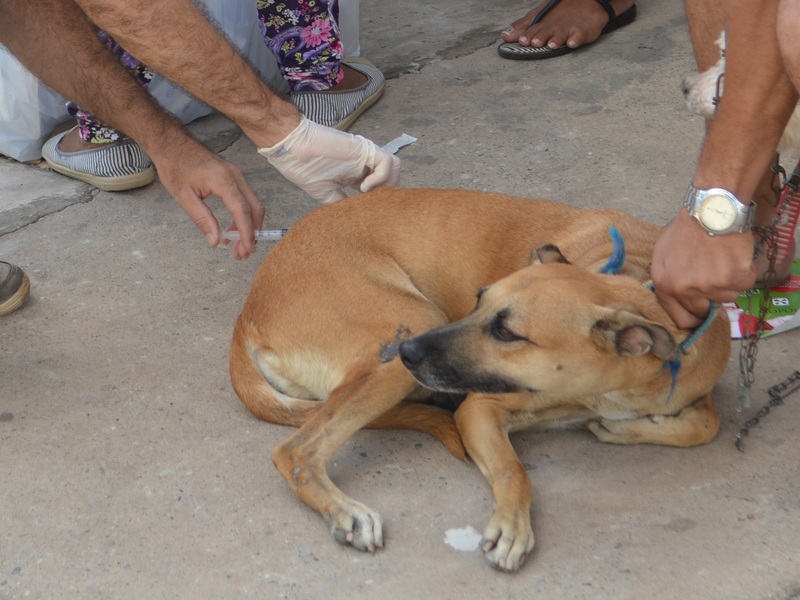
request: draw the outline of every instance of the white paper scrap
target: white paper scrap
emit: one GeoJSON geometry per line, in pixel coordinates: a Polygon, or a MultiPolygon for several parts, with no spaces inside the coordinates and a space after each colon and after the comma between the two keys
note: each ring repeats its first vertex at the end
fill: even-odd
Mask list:
{"type": "Polygon", "coordinates": [[[402,135],[392,140],[381,148],[384,150],[392,154],[396,154],[400,148],[413,143],[417,141],[417,138],[407,134],[403,133],[402,135]]]}
{"type": "Polygon", "coordinates": [[[445,532],[445,543],[456,550],[463,551],[472,551],[477,550],[480,544],[482,537],[473,527],[467,526],[466,528],[454,529],[450,529],[445,532]]]}

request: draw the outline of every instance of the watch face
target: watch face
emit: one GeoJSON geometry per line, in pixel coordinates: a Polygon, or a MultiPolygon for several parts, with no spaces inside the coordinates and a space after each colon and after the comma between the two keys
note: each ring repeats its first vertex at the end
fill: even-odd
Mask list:
{"type": "Polygon", "coordinates": [[[731,200],[727,196],[716,194],[708,197],[702,204],[698,212],[698,216],[702,223],[709,229],[713,231],[723,231],[734,224],[737,215],[736,208],[731,200]]]}

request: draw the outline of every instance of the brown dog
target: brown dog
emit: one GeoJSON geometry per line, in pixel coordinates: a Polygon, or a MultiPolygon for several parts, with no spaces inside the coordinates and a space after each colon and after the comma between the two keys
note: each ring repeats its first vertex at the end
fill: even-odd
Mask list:
{"type": "Polygon", "coordinates": [[[711,441],[719,424],[709,393],[726,366],[730,346],[728,324],[721,313],[691,347],[679,346],[688,336],[673,325],[644,282],[658,229],[617,211],[586,210],[559,204],[468,191],[382,189],[318,209],[301,219],[264,259],[235,328],[231,350],[231,381],[242,402],[260,419],[301,428],[273,451],[273,462],[296,494],[325,517],[336,540],[370,551],[384,544],[379,514],[341,493],[326,475],[326,464],[343,442],[361,427],[413,428],[437,436],[454,455],[464,457],[459,431],[469,452],[491,484],[497,509],[485,533],[484,552],[495,567],[516,571],[534,545],[530,521],[531,482],[508,441],[508,432],[532,426],[585,425],[603,441],[687,446],[711,441]],[[431,394],[417,383],[447,393],[472,392],[456,412],[458,432],[448,411],[415,401],[431,394]],[[616,251],[608,228],[620,231],[628,253],[618,275],[598,274],[616,251]],[[683,363],[674,379],[673,374],[677,358],[683,363]]]}

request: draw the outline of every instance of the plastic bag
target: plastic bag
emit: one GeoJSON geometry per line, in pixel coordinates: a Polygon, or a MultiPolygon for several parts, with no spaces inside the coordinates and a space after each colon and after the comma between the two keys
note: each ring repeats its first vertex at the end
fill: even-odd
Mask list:
{"type": "Polygon", "coordinates": [[[66,100],[42,84],[10,54],[5,47],[0,45],[0,154],[6,155],[21,161],[35,160],[41,157],[41,147],[51,133],[60,123],[70,119],[65,108],[66,100]]]}
{"type": "MultiPolygon", "coordinates": [[[[23,67],[4,47],[0,44],[0,154],[22,161],[41,159],[41,147],[59,124],[71,119],[66,111],[66,99],[52,91],[23,67]]],[[[200,0],[199,4],[204,5],[208,15],[277,92],[288,92],[288,86],[278,70],[276,62],[264,43],[259,31],[255,0],[200,0]]],[[[156,74],[148,87],[152,94],[164,107],[186,123],[211,113],[211,109],[176,85],[156,74]]],[[[359,0],[340,0],[340,24],[345,54],[349,56],[359,55],[359,0]]]]}

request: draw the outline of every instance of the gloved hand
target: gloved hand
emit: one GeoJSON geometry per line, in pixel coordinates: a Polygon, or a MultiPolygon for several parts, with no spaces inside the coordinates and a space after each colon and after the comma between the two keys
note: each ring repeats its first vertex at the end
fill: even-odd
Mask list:
{"type": "Polygon", "coordinates": [[[400,159],[386,152],[364,137],[350,134],[317,124],[303,117],[300,123],[285,139],[270,148],[258,148],[258,153],[265,157],[282,175],[321,202],[328,203],[343,199],[346,195],[342,188],[358,186],[363,193],[382,185],[396,185],[399,178],[400,159]]]}

